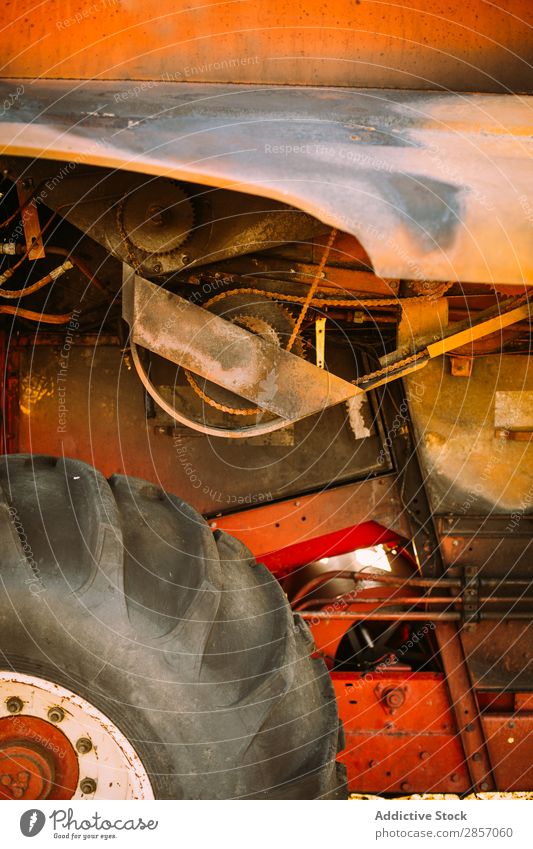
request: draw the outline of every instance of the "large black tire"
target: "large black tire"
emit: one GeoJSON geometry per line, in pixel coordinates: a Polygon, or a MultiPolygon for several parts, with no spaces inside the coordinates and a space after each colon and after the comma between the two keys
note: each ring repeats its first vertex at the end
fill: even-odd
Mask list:
{"type": "Polygon", "coordinates": [[[334,691],[323,660],[312,658],[313,641],[305,623],[291,613],[279,584],[239,541],[221,532],[212,532],[202,517],[185,502],[146,482],[122,476],[105,479],[97,470],[77,460],[21,455],[1,458],[0,544],[2,553],[0,601],[0,666],[55,681],[90,701],[116,724],[135,747],[151,779],[156,799],[246,798],[345,798],[345,773],[334,760],[341,742],[334,691]]]}

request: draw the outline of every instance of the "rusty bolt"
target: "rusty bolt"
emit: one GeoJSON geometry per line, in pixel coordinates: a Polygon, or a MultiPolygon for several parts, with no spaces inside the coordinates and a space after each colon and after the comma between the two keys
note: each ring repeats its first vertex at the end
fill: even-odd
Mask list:
{"type": "Polygon", "coordinates": [[[7,711],[11,714],[16,714],[22,711],[23,707],[23,701],[18,697],[11,697],[6,700],[6,705],[7,711]]]}
{"type": "Polygon", "coordinates": [[[49,709],[47,714],[49,722],[55,723],[59,723],[64,719],[65,713],[61,707],[56,706],[49,709]]]}
{"type": "Polygon", "coordinates": [[[421,760],[426,760],[428,757],[429,759],[429,753],[426,751],[421,751],[419,756],[421,760]]]}
{"type": "Polygon", "coordinates": [[[450,777],[452,782],[456,784],[459,780],[459,776],[457,773],[453,773],[450,777]]]}
{"type": "Polygon", "coordinates": [[[160,263],[156,263],[155,265],[154,263],[153,270],[152,268],[153,273],[158,274],[162,271],[162,267],[160,263]]]}
{"type": "Polygon", "coordinates": [[[174,430],[173,426],[169,425],[155,425],[153,429],[155,434],[162,435],[172,435],[174,430]]]}
{"type": "Polygon", "coordinates": [[[80,781],[80,788],[81,792],[85,795],[89,795],[95,792],[97,788],[97,783],[94,779],[90,778],[85,778],[80,781]]]}
{"type": "Polygon", "coordinates": [[[189,255],[185,254],[182,254],[181,259],[182,264],[185,265],[189,264],[190,260],[190,259],[189,255]]]}
{"type": "Polygon", "coordinates": [[[92,748],[92,742],[89,738],[84,737],[77,739],[76,744],[76,750],[81,754],[86,754],[90,752],[92,748]]]}
{"type": "Polygon", "coordinates": [[[377,765],[377,761],[375,760],[371,760],[368,762],[368,766],[371,768],[375,767],[377,765]]]}
{"type": "Polygon", "coordinates": [[[480,790],[483,791],[487,791],[489,788],[488,782],[484,781],[480,783],[480,790]]]}
{"type": "Polygon", "coordinates": [[[404,703],[405,699],[405,694],[401,689],[397,688],[390,688],[385,691],[383,695],[383,699],[387,707],[392,710],[400,707],[404,703]]]}
{"type": "Polygon", "coordinates": [[[474,724],[472,723],[468,723],[465,727],[465,731],[468,732],[473,732],[474,730],[474,724]]]}
{"type": "Polygon", "coordinates": [[[480,761],[482,757],[481,753],[477,752],[475,752],[472,756],[472,760],[476,762],[478,762],[480,761]]]}
{"type": "Polygon", "coordinates": [[[412,789],[412,785],[408,782],[403,782],[400,789],[403,791],[407,792],[411,790],[412,789]]]}

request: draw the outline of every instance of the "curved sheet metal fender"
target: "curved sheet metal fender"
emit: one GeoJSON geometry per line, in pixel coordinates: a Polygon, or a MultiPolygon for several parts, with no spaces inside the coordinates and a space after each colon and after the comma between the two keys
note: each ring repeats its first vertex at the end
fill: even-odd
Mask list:
{"type": "Polygon", "coordinates": [[[219,85],[213,84],[6,80],[0,83],[0,153],[97,165],[171,177],[268,197],[289,203],[359,238],[369,255],[377,274],[383,277],[509,284],[533,283],[533,97],[429,92],[219,85]]]}

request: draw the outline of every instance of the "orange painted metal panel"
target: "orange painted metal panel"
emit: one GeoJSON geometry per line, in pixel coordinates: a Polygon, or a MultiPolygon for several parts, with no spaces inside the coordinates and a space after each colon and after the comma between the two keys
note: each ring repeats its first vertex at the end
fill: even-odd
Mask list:
{"type": "Polygon", "coordinates": [[[3,7],[3,77],[76,78],[187,81],[419,88],[441,88],[475,91],[523,91],[530,87],[529,75],[533,46],[528,30],[533,21],[533,5],[525,0],[510,0],[501,6],[479,0],[406,0],[402,3],[308,0],[301,2],[242,0],[208,0],[197,5],[179,0],[160,0],[156,3],[143,0],[98,0],[8,0],[3,7]]]}
{"type": "Polygon", "coordinates": [[[439,673],[409,673],[377,670],[371,673],[355,674],[332,673],[332,677],[347,744],[338,759],[347,766],[349,791],[354,792],[390,793],[405,792],[464,792],[469,789],[470,781],[460,741],[455,734],[455,726],[450,707],[444,676],[439,673]],[[387,707],[387,696],[392,693],[396,696],[397,708],[387,707]]]}

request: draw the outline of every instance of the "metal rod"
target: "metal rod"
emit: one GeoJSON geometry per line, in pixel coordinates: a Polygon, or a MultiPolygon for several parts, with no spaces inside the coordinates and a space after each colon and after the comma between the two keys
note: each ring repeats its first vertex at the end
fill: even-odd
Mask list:
{"type": "Polygon", "coordinates": [[[340,596],[336,598],[316,598],[307,600],[297,604],[292,608],[296,611],[299,611],[310,605],[322,605],[326,606],[331,605],[368,604],[375,604],[380,606],[398,604],[442,604],[449,605],[455,603],[463,603],[462,597],[396,597],[382,598],[352,597],[348,594],[345,596],[340,596]]]}
{"type": "MultiPolygon", "coordinates": [[[[372,611],[366,612],[340,612],[328,613],[321,611],[315,612],[303,612],[299,615],[306,620],[340,620],[344,619],[353,621],[366,620],[391,621],[459,621],[462,617],[460,612],[393,612],[383,613],[372,611]]],[[[480,620],[516,620],[533,621],[533,611],[512,613],[486,612],[480,612],[480,620]]]]}
{"type": "Polygon", "coordinates": [[[417,612],[408,612],[396,613],[392,612],[384,613],[370,612],[366,613],[362,612],[344,613],[340,612],[330,613],[325,613],[321,611],[299,614],[307,621],[312,620],[341,620],[345,619],[350,621],[367,620],[392,621],[411,621],[415,620],[428,621],[458,621],[462,618],[460,612],[435,612],[431,613],[417,612]]]}

